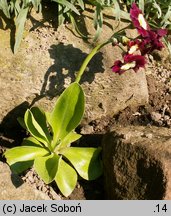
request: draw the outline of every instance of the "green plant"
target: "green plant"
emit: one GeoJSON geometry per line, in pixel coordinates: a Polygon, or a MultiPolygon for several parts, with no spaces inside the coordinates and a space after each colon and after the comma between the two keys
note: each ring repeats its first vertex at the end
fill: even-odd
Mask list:
{"type": "Polygon", "coordinates": [[[58,25],[59,25],[63,24],[66,18],[70,19],[74,16],[72,16],[72,12],[77,13],[75,14],[80,15],[80,10],[84,10],[85,7],[84,2],[83,0],[51,0],[58,3],[58,25]]]}
{"type": "MultiPolygon", "coordinates": [[[[23,35],[23,33],[25,24],[28,15],[31,11],[33,7],[36,11],[41,12],[42,8],[42,0],[9,0],[11,1],[5,0],[0,0],[0,8],[8,19],[14,19],[14,23],[16,28],[15,35],[14,53],[16,53],[20,45],[23,35]]],[[[74,21],[74,16],[73,18],[72,13],[77,13],[75,14],[80,15],[80,10],[84,10],[84,4],[83,0],[49,0],[49,2],[55,1],[54,2],[58,3],[58,13],[57,11],[58,17],[58,25],[60,25],[64,22],[66,18],[71,19],[69,20],[74,21]]]]}
{"type": "Polygon", "coordinates": [[[118,11],[119,5],[117,0],[89,0],[85,1],[79,0],[52,0],[58,3],[58,25],[60,25],[64,23],[66,19],[66,18],[71,21],[73,26],[79,35],[85,38],[87,38],[90,36],[85,36],[82,32],[81,33],[77,24],[75,14],[81,16],[83,10],[84,12],[86,5],[86,4],[93,5],[94,7],[95,12],[94,13],[94,26],[96,30],[96,34],[94,38],[94,40],[96,40],[100,34],[102,30],[103,22],[103,10],[107,8],[111,8],[114,12],[117,12],[116,15],[117,19],[121,18],[120,17],[120,13],[119,15],[118,11]],[[114,9],[115,7],[116,9],[116,10],[114,9]]]}
{"type": "Polygon", "coordinates": [[[37,107],[32,108],[27,110],[24,117],[24,121],[19,120],[23,126],[27,129],[31,136],[23,140],[22,146],[17,147],[7,150],[4,154],[12,170],[17,173],[20,173],[27,169],[33,165],[35,170],[42,179],[48,184],[55,181],[62,193],[67,196],[72,192],[76,185],[77,181],[77,173],[83,178],[87,180],[94,180],[102,174],[102,169],[101,162],[99,158],[100,148],[71,147],[71,143],[79,139],[82,136],[74,132],[74,130],[78,125],[82,118],[84,111],[84,94],[80,85],[75,82],[70,85],[61,95],[58,99],[52,113],[46,113],[37,107]]]}
{"type": "MultiPolygon", "coordinates": [[[[103,27],[104,11],[107,8],[113,11],[113,18],[119,21],[122,19],[130,21],[129,11],[132,3],[135,2],[139,5],[139,8],[145,13],[145,18],[149,20],[150,25],[156,28],[164,28],[171,29],[171,0],[109,0],[85,0],[87,1],[79,0],[49,0],[49,5],[52,1],[58,3],[58,9],[57,13],[58,17],[58,25],[61,25],[67,19],[71,21],[73,26],[77,32],[81,37],[86,38],[93,37],[90,35],[85,35],[80,31],[76,21],[78,16],[82,16],[82,13],[85,9],[87,4],[93,5],[94,13],[94,26],[96,30],[96,33],[94,37],[94,41],[98,38],[101,32],[103,27]]],[[[33,8],[37,11],[41,12],[42,6],[42,0],[0,0],[0,10],[2,10],[6,17],[10,19],[14,19],[15,26],[16,28],[14,49],[14,53],[16,53],[20,45],[23,35],[24,28],[27,17],[33,8]]],[[[171,53],[171,46],[166,36],[165,42],[171,53]]]]}
{"type": "Polygon", "coordinates": [[[20,45],[23,35],[24,28],[28,13],[30,12],[33,7],[34,7],[36,11],[41,11],[41,0],[9,0],[11,1],[5,0],[0,0],[0,8],[6,16],[7,18],[12,19],[14,18],[15,28],[16,28],[15,35],[14,53],[16,53],[20,45]]]}
{"type": "Polygon", "coordinates": [[[107,8],[113,8],[114,11],[114,6],[116,6],[116,9],[119,5],[118,2],[115,0],[89,0],[87,1],[91,3],[91,4],[95,6],[94,19],[94,26],[96,30],[96,33],[94,39],[95,42],[98,38],[102,30],[103,24],[103,10],[107,8]]]}
{"type": "MultiPolygon", "coordinates": [[[[67,19],[71,21],[73,25],[73,26],[79,35],[85,38],[87,38],[90,36],[86,36],[81,32],[80,32],[79,28],[77,25],[75,14],[80,17],[85,9],[85,4],[90,4],[94,6],[94,26],[96,30],[96,34],[94,38],[94,40],[96,40],[100,34],[102,30],[103,22],[103,11],[105,8],[109,8],[113,10],[114,14],[118,20],[122,17],[127,17],[125,18],[129,19],[129,14],[124,11],[121,11],[117,0],[89,0],[85,1],[81,0],[52,0],[48,2],[50,3],[52,1],[57,3],[58,5],[58,12],[57,10],[58,18],[58,25],[59,25],[63,24],[66,20],[67,19]]],[[[4,0],[0,0],[0,10],[2,10],[6,17],[10,19],[14,19],[14,23],[16,28],[15,36],[14,53],[16,53],[20,45],[23,35],[25,23],[28,15],[31,11],[33,7],[36,11],[41,12],[42,6],[42,0],[9,0],[11,1],[4,0]]]]}
{"type": "Polygon", "coordinates": [[[83,178],[89,180],[97,179],[102,173],[102,166],[99,155],[101,148],[90,148],[72,147],[71,143],[79,139],[81,136],[74,131],[80,122],[83,116],[85,104],[83,91],[79,83],[82,76],[88,64],[95,54],[104,46],[110,43],[121,48],[123,52],[123,61],[119,60],[115,61],[112,67],[112,71],[121,75],[131,68],[136,72],[140,68],[144,68],[146,63],[146,55],[155,50],[161,50],[163,47],[162,39],[167,33],[167,29],[151,29],[141,10],[133,2],[130,12],[130,16],[133,26],[137,29],[139,36],[132,39],[125,37],[125,30],[128,26],[115,33],[105,42],[96,46],[86,58],[77,74],[76,80],[60,95],[52,112],[51,113],[47,113],[36,107],[27,110],[24,117],[24,120],[19,119],[20,124],[26,129],[27,129],[31,136],[23,140],[22,146],[13,148],[8,150],[4,153],[8,163],[14,172],[20,173],[33,165],[37,173],[47,184],[55,180],[59,188],[64,195],[67,196],[72,192],[75,187],[77,180],[77,173],[83,178]]]}

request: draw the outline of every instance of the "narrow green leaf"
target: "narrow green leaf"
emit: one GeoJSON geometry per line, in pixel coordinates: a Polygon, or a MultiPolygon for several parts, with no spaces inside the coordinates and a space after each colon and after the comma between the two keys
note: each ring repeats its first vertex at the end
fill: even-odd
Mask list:
{"type": "Polygon", "coordinates": [[[60,152],[60,153],[68,159],[77,171],[81,177],[87,180],[93,180],[100,176],[102,173],[102,166],[101,161],[99,157],[99,154],[101,150],[100,148],[89,148],[73,147],[69,147],[71,148],[66,148],[60,152]]]}
{"type": "Polygon", "coordinates": [[[47,137],[46,136],[46,135],[41,127],[35,119],[31,111],[28,109],[25,114],[24,119],[26,125],[28,130],[31,134],[33,136],[38,140],[44,144],[44,145],[48,147],[48,143],[49,141],[47,137]]]}
{"type": "MultiPolygon", "coordinates": [[[[31,0],[31,1],[35,9],[35,10],[40,12],[41,10],[41,0],[31,0]]],[[[29,1],[30,1],[30,0],[29,0],[29,1]]]]}
{"type": "Polygon", "coordinates": [[[121,14],[121,11],[118,1],[115,1],[114,6],[114,12],[116,19],[116,20],[120,20],[121,16],[120,18],[121,14]]]}
{"type": "Polygon", "coordinates": [[[69,133],[77,127],[81,120],[84,112],[84,95],[83,91],[81,87],[78,83],[72,83],[60,96],[58,99],[53,111],[52,111],[50,120],[49,122],[52,128],[53,132],[53,145],[54,149],[57,144],[58,144],[59,140],[61,140],[69,133]]]}
{"type": "Polygon", "coordinates": [[[139,7],[142,11],[144,14],[144,0],[139,0],[139,4],[138,2],[139,7]]]}
{"type": "Polygon", "coordinates": [[[162,14],[162,12],[159,4],[156,4],[158,3],[154,0],[153,1],[153,7],[156,8],[158,13],[156,14],[158,14],[158,18],[160,18],[162,14]]]}
{"type": "Polygon", "coordinates": [[[65,18],[63,13],[63,9],[62,5],[59,4],[58,7],[58,26],[62,25],[64,22],[65,18]]]}
{"type": "Polygon", "coordinates": [[[75,20],[74,15],[73,17],[71,13],[70,12],[69,17],[71,21],[72,25],[77,33],[83,38],[88,39],[89,37],[89,36],[84,34],[80,31],[78,26],[75,20]]]}
{"type": "Polygon", "coordinates": [[[170,54],[171,56],[171,43],[167,40],[169,39],[163,38],[164,42],[167,47],[170,54]]]}
{"type": "Polygon", "coordinates": [[[168,8],[168,9],[162,20],[161,24],[164,25],[167,20],[171,17],[171,4],[168,8]]]}
{"type": "Polygon", "coordinates": [[[102,31],[103,19],[103,15],[102,11],[103,9],[101,5],[99,4],[98,3],[95,10],[94,21],[94,26],[96,30],[96,33],[94,37],[94,41],[96,41],[100,35],[102,31]]]}
{"type": "Polygon", "coordinates": [[[66,195],[66,197],[70,195],[74,189],[76,185],[77,181],[77,174],[75,170],[63,160],[61,159],[60,159],[57,173],[55,179],[57,185],[60,190],[65,197],[66,195]]]}
{"type": "Polygon", "coordinates": [[[78,3],[82,10],[84,10],[84,4],[83,0],[77,0],[78,3]]]}
{"type": "Polygon", "coordinates": [[[20,1],[15,1],[14,4],[11,0],[11,3],[13,3],[13,7],[14,13],[16,16],[18,15],[22,7],[21,5],[20,7],[20,1]]]}
{"type": "Polygon", "coordinates": [[[68,1],[66,0],[53,0],[53,1],[58,3],[68,8],[73,11],[77,14],[80,15],[80,14],[76,7],[68,1]]]}
{"type": "Polygon", "coordinates": [[[8,4],[7,0],[0,0],[0,10],[2,10],[6,17],[10,19],[10,14],[8,6],[8,4]]]}
{"type": "Polygon", "coordinates": [[[87,0],[93,5],[97,5],[99,3],[97,1],[93,0],[87,0]]]}
{"type": "Polygon", "coordinates": [[[37,173],[43,180],[43,181],[47,184],[51,183],[54,179],[56,175],[58,168],[59,156],[55,154],[52,154],[47,156],[41,157],[37,157],[34,162],[34,167],[37,173]]]}
{"type": "Polygon", "coordinates": [[[30,146],[22,146],[20,147],[15,147],[6,151],[4,154],[5,158],[6,156],[7,162],[10,166],[11,165],[17,162],[26,161],[34,160],[37,157],[47,155],[50,153],[45,149],[40,147],[30,146]]]}
{"type": "Polygon", "coordinates": [[[121,13],[120,16],[121,18],[127,20],[131,21],[130,14],[129,13],[122,10],[119,12],[121,13]]]}
{"type": "Polygon", "coordinates": [[[30,7],[28,7],[21,9],[19,12],[18,17],[17,15],[15,22],[16,29],[15,42],[14,49],[14,53],[16,53],[20,45],[22,38],[24,30],[24,28],[28,12],[29,8],[30,7]]]}

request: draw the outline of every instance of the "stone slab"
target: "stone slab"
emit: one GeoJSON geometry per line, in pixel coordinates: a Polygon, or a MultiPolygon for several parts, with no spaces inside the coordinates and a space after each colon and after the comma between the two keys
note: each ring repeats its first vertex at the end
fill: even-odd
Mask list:
{"type": "Polygon", "coordinates": [[[171,129],[159,127],[145,127],[131,126],[129,127],[118,127],[114,128],[110,133],[105,135],[103,141],[103,155],[104,171],[105,187],[107,199],[136,200],[134,199],[143,200],[171,200],[171,129]]]}

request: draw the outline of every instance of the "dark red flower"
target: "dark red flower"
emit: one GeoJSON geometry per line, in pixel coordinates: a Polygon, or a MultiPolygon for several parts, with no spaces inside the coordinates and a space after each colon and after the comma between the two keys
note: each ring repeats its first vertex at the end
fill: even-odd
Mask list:
{"type": "Polygon", "coordinates": [[[116,73],[121,74],[130,69],[132,69],[136,72],[140,67],[144,68],[146,61],[145,62],[145,57],[140,55],[138,55],[126,54],[124,57],[124,62],[122,62],[119,60],[115,61],[114,65],[112,67],[112,71],[116,73]]]}
{"type": "Polygon", "coordinates": [[[119,60],[115,61],[114,65],[112,67],[112,71],[116,73],[121,74],[130,69],[132,69],[136,72],[139,68],[144,68],[146,61],[144,55],[151,52],[156,49],[161,50],[164,46],[162,42],[161,43],[161,38],[167,34],[167,30],[164,29],[152,30],[147,22],[144,17],[141,10],[139,9],[135,3],[133,3],[130,12],[131,19],[133,23],[133,24],[137,29],[141,36],[141,38],[133,40],[126,40],[126,44],[128,49],[126,54],[125,54],[123,58],[123,62],[119,60]],[[138,51],[138,54],[135,54],[136,51],[138,51]]]}
{"type": "Polygon", "coordinates": [[[136,40],[132,40],[127,43],[128,49],[128,54],[132,54],[138,50],[140,50],[141,42],[139,39],[134,39],[136,40]]]}
{"type": "Polygon", "coordinates": [[[164,46],[160,39],[167,34],[167,30],[165,29],[152,30],[147,22],[144,17],[141,10],[137,7],[136,3],[133,3],[130,10],[130,16],[132,21],[134,25],[137,29],[140,34],[143,38],[140,44],[138,41],[138,45],[142,55],[144,55],[151,52],[156,49],[159,50],[161,50],[164,46]]]}
{"type": "Polygon", "coordinates": [[[145,42],[150,43],[151,43],[151,52],[156,49],[159,50],[161,50],[164,46],[162,42],[160,41],[162,37],[166,35],[167,34],[167,30],[163,29],[159,29],[157,30],[153,30],[149,31],[149,34],[147,38],[145,38],[145,42]]]}
{"type": "Polygon", "coordinates": [[[134,26],[135,26],[140,34],[144,37],[148,35],[148,30],[150,30],[150,27],[145,19],[141,10],[137,7],[136,3],[133,3],[130,10],[130,16],[134,26]]]}
{"type": "Polygon", "coordinates": [[[115,61],[113,66],[111,67],[113,72],[121,74],[123,72],[125,72],[121,70],[121,68],[123,64],[120,60],[116,60],[118,61],[115,61]]]}
{"type": "Polygon", "coordinates": [[[167,30],[165,29],[158,29],[157,32],[158,36],[161,37],[165,36],[167,34],[167,30]]]}
{"type": "Polygon", "coordinates": [[[124,58],[124,62],[127,63],[135,62],[135,67],[132,68],[136,71],[140,68],[142,67],[143,69],[145,66],[146,61],[144,56],[140,55],[136,55],[128,54],[129,55],[125,55],[124,58]]]}
{"type": "Polygon", "coordinates": [[[144,54],[150,53],[155,50],[161,50],[164,46],[162,42],[161,43],[161,38],[167,34],[167,30],[163,29],[158,29],[160,30],[152,30],[148,31],[148,36],[142,39],[141,43],[139,43],[139,48],[141,52],[142,55],[146,55],[144,54]]]}

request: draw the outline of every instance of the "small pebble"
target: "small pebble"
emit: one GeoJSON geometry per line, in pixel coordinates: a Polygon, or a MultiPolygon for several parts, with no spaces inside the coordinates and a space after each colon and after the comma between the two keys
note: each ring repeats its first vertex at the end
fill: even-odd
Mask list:
{"type": "Polygon", "coordinates": [[[153,138],[153,134],[151,133],[147,133],[149,134],[145,134],[145,137],[149,139],[152,139],[153,138]]]}
{"type": "Polygon", "coordinates": [[[156,122],[157,122],[161,119],[162,115],[160,113],[156,112],[152,112],[151,115],[152,120],[156,122]]]}

